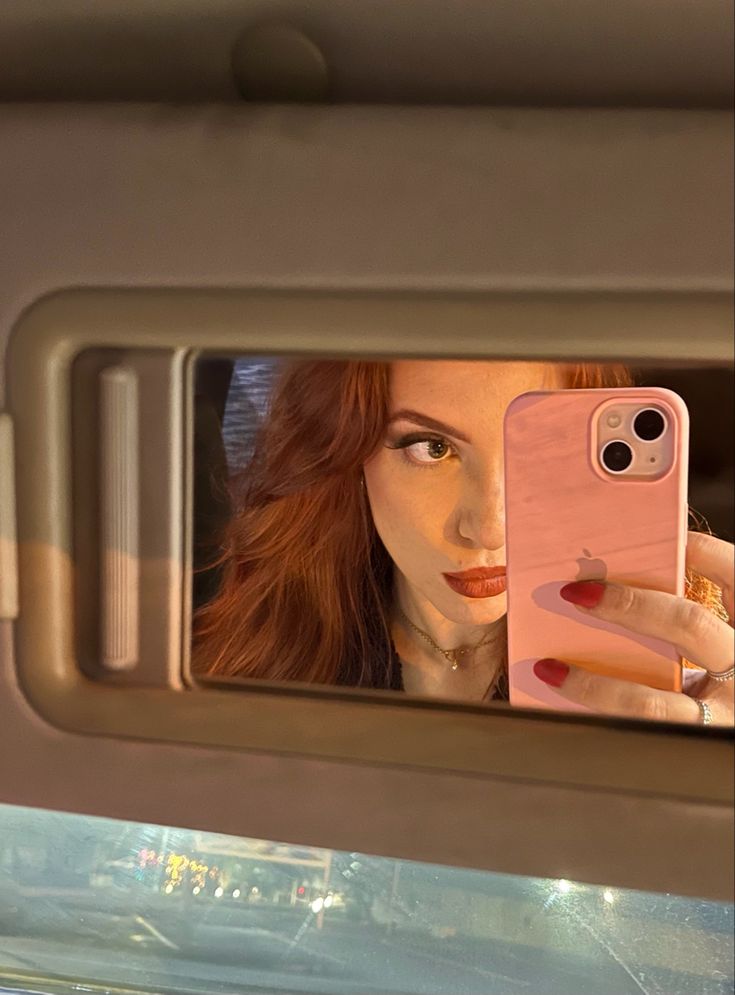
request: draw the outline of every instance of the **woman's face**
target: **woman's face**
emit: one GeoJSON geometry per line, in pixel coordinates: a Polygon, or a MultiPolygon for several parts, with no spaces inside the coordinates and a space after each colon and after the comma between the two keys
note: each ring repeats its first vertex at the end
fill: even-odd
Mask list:
{"type": "Polygon", "coordinates": [[[530,363],[443,361],[398,361],[391,366],[390,419],[384,443],[364,466],[366,487],[376,529],[415,603],[432,605],[445,619],[461,624],[484,625],[498,620],[506,611],[503,476],[503,417],[509,402],[524,391],[561,387],[561,371],[550,364],[530,363]]]}

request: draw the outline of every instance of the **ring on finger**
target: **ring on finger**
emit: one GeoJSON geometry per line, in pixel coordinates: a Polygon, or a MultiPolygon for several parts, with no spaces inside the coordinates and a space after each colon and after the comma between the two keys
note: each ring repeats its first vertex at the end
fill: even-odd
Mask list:
{"type": "Polygon", "coordinates": [[[701,723],[704,725],[712,724],[712,713],[708,703],[700,699],[694,698],[694,701],[698,707],[700,713],[701,723]]]}
{"type": "Polygon", "coordinates": [[[727,671],[723,672],[713,672],[709,670],[706,670],[708,677],[714,681],[723,683],[732,680],[735,675],[735,665],[727,671]]]}

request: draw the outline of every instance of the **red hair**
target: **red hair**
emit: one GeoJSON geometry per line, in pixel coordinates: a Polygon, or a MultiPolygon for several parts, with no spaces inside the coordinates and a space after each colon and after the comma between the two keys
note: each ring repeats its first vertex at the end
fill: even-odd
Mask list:
{"type": "MultiPolygon", "coordinates": [[[[361,486],[362,467],[384,439],[389,410],[389,363],[349,361],[293,361],[285,367],[275,387],[270,412],[258,438],[254,455],[236,486],[233,506],[238,509],[228,526],[221,552],[222,582],[217,596],[196,614],[194,636],[194,671],[202,674],[334,684],[383,686],[390,662],[390,639],[387,624],[393,565],[374,528],[361,486]]],[[[568,387],[624,386],[633,382],[624,367],[582,364],[569,367],[568,387]]]]}

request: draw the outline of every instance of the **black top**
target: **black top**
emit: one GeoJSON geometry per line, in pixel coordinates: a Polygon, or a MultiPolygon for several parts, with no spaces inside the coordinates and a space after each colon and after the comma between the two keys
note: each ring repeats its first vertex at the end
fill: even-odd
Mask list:
{"type": "Polygon", "coordinates": [[[401,691],[405,690],[403,683],[401,662],[395,647],[391,641],[390,650],[390,662],[387,677],[387,688],[391,690],[397,690],[401,691]]]}

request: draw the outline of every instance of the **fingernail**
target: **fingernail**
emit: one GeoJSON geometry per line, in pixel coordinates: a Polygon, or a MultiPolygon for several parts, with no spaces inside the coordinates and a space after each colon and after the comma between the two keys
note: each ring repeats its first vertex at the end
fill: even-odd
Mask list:
{"type": "Polygon", "coordinates": [[[533,666],[533,671],[538,678],[545,683],[555,687],[559,687],[563,684],[569,673],[569,666],[555,659],[547,658],[536,661],[533,666]]]}
{"type": "Polygon", "coordinates": [[[570,583],[563,586],[560,591],[560,595],[562,599],[575,605],[587,608],[593,608],[597,606],[602,597],[605,590],[605,585],[601,583],[593,581],[583,581],[570,583]]]}

